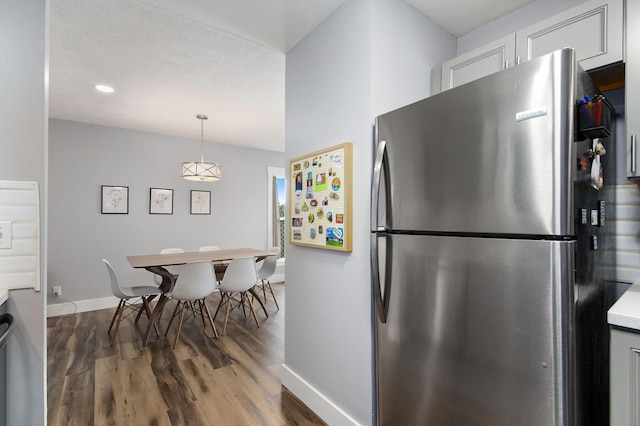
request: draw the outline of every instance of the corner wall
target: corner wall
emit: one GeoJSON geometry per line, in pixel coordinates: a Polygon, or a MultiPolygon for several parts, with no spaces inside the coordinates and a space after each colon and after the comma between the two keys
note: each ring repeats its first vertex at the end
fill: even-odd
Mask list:
{"type": "Polygon", "coordinates": [[[375,116],[428,96],[430,69],[455,54],[456,40],[402,0],[348,0],[287,54],[286,71],[286,160],[346,141],[353,142],[353,252],[345,253],[288,245],[286,266],[287,286],[287,314],[285,318],[285,359],[282,382],[330,425],[374,424],[373,316],[370,277],[370,191],[373,149],[373,125],[375,116]]]}
{"type": "MultiPolygon", "coordinates": [[[[48,112],[48,50],[47,46],[48,4],[47,0],[4,0],[0,8],[0,180],[37,181],[40,189],[41,221],[41,235],[46,236],[46,200],[45,161],[47,145],[46,123],[48,112]]],[[[15,317],[15,330],[7,342],[7,425],[44,425],[46,421],[46,356],[45,291],[23,290],[10,290],[7,310],[15,317]]],[[[46,287],[46,264],[45,237],[41,237],[41,284],[46,287]]]]}

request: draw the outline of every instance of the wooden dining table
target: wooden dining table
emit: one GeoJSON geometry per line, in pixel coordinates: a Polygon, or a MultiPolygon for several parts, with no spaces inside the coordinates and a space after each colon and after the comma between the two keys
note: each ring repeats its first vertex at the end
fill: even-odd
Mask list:
{"type": "MultiPolygon", "coordinates": [[[[165,305],[169,299],[167,295],[173,290],[177,277],[168,271],[166,267],[187,264],[185,263],[205,261],[218,262],[230,261],[237,258],[254,257],[257,262],[269,256],[275,256],[276,254],[262,250],[247,248],[230,249],[207,251],[160,254],[132,255],[126,257],[132,267],[145,269],[162,277],[160,288],[163,292],[158,301],[152,313],[143,338],[143,345],[147,344],[152,330],[160,318],[165,305]]],[[[224,264],[216,264],[215,267],[217,280],[221,279],[226,268],[224,264]]],[[[248,291],[257,299],[268,318],[268,313],[262,301],[253,288],[248,291]]]]}

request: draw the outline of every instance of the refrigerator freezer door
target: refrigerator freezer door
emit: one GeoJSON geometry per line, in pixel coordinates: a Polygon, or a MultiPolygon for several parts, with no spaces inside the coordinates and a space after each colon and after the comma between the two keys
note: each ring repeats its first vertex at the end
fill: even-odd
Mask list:
{"type": "Polygon", "coordinates": [[[384,222],[371,223],[374,229],[382,226],[394,230],[477,233],[554,235],[571,235],[573,222],[571,203],[572,173],[574,166],[571,154],[575,95],[576,68],[573,49],[564,49],[423,100],[378,117],[376,121],[376,140],[386,142],[388,193],[392,196],[393,216],[388,212],[384,222]]]}
{"type": "Polygon", "coordinates": [[[570,370],[574,368],[572,339],[566,336],[573,328],[573,292],[572,271],[573,242],[541,241],[402,235],[391,235],[393,249],[387,255],[393,257],[387,323],[377,322],[376,354],[378,399],[378,424],[383,425],[553,425],[574,424],[572,406],[568,401],[573,392],[570,370]]]}

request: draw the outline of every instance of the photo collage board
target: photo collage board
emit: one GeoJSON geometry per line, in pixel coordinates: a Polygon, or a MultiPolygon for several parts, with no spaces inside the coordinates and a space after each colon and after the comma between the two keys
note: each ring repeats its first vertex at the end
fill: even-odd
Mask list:
{"type": "Polygon", "coordinates": [[[291,244],[340,251],[351,251],[351,222],[352,210],[351,206],[352,164],[352,144],[348,142],[292,159],[290,163],[289,178],[289,240],[291,244]]]}

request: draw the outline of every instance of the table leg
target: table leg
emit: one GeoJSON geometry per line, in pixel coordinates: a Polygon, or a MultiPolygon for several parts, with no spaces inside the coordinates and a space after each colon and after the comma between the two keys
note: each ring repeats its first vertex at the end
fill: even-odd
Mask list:
{"type": "Polygon", "coordinates": [[[159,299],[152,313],[148,323],[147,328],[144,335],[143,341],[143,345],[147,345],[152,330],[153,330],[154,326],[158,321],[161,315],[163,309],[169,298],[162,294],[159,299]]]}
{"type": "Polygon", "coordinates": [[[171,291],[175,284],[176,277],[172,274],[162,267],[150,267],[146,269],[155,274],[162,275],[162,283],[159,288],[164,292],[158,300],[149,320],[143,339],[143,345],[147,345],[151,332],[159,321],[165,306],[169,299],[165,294],[171,291]]]}
{"type": "Polygon", "coordinates": [[[263,310],[267,318],[269,317],[268,313],[264,304],[259,296],[256,292],[254,287],[252,287],[252,288],[248,290],[254,297],[256,299],[257,299],[263,310]]]}

